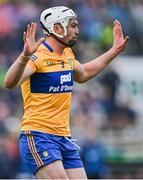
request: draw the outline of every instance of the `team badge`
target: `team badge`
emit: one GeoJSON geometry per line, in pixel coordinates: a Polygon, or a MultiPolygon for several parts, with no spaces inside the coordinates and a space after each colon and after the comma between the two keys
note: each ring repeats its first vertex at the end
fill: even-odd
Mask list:
{"type": "Polygon", "coordinates": [[[43,151],[43,155],[44,157],[48,157],[48,152],[47,151],[43,151]]]}
{"type": "Polygon", "coordinates": [[[72,58],[68,58],[69,63],[70,65],[70,69],[73,69],[73,65],[72,58]]]}

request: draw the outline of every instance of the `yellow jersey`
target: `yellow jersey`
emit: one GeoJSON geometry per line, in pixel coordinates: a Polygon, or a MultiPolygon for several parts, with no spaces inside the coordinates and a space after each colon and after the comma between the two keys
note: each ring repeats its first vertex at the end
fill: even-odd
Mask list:
{"type": "Polygon", "coordinates": [[[55,53],[53,49],[44,41],[39,47],[35,54],[32,55],[28,63],[31,67],[34,74],[28,78],[22,83],[21,87],[23,99],[24,107],[24,112],[21,129],[22,131],[29,130],[34,130],[62,136],[70,136],[70,127],[69,122],[71,101],[71,97],[73,85],[73,72],[76,61],[75,62],[75,57],[71,49],[72,48],[66,48],[61,56],[55,53]]]}

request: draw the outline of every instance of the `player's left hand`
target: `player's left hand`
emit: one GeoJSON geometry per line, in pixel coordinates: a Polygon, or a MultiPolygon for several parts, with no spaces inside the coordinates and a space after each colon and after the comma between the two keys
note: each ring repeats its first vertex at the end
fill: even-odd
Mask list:
{"type": "Polygon", "coordinates": [[[119,24],[121,23],[117,20],[114,21],[114,25],[113,32],[114,40],[113,44],[112,49],[114,49],[115,52],[118,53],[122,52],[124,50],[129,39],[129,37],[127,36],[124,37],[121,24],[119,24]]]}

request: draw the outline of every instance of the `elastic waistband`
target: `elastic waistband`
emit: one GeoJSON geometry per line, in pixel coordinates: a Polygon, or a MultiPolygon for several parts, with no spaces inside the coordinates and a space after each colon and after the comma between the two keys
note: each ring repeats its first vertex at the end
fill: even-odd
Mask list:
{"type": "Polygon", "coordinates": [[[43,134],[48,135],[55,137],[66,137],[64,138],[72,139],[72,137],[70,136],[62,136],[53,134],[40,131],[28,130],[24,130],[26,131],[20,131],[20,134],[29,135],[43,134]]]}

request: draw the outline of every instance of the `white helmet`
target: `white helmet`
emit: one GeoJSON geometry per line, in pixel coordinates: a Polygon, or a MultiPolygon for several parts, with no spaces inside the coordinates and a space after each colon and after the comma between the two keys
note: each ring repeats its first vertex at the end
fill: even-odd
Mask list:
{"type": "Polygon", "coordinates": [[[45,10],[41,13],[40,20],[41,23],[46,30],[48,30],[49,33],[51,33],[60,38],[64,38],[67,34],[67,28],[66,28],[68,25],[69,21],[71,18],[75,18],[77,17],[73,10],[68,8],[69,7],[62,6],[59,6],[55,7],[49,8],[45,10]],[[54,32],[53,28],[55,23],[61,23],[62,27],[63,25],[64,30],[64,34],[62,35],[60,35],[54,32]]]}

